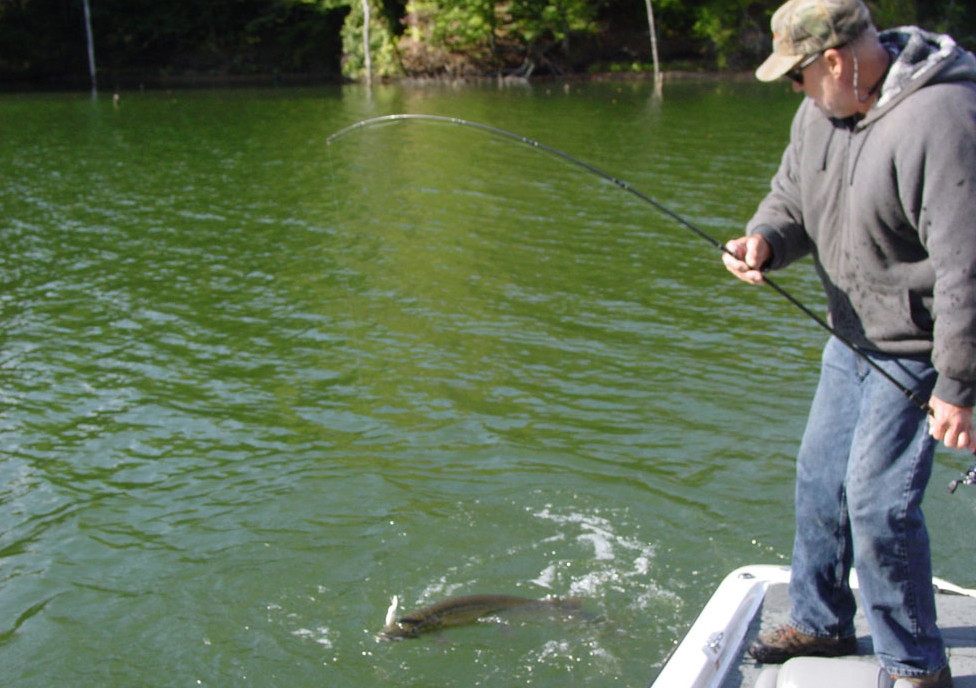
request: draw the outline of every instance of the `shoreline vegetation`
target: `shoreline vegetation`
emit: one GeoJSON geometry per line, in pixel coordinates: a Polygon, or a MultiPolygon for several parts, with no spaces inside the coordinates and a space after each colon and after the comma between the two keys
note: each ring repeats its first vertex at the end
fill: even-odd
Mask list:
{"type": "MultiPolygon", "coordinates": [[[[0,91],[69,89],[114,92],[139,89],[309,85],[386,82],[421,83],[469,82],[532,83],[548,80],[573,81],[658,79],[663,82],[694,79],[741,78],[763,60],[770,47],[769,17],[782,0],[379,0],[183,0],[176,4],[153,0],[0,0],[0,91]]],[[[976,8],[950,0],[866,0],[880,28],[913,23],[933,31],[951,33],[965,48],[976,49],[976,8]]]]}
{"type": "MultiPolygon", "coordinates": [[[[366,86],[366,81],[339,77],[333,75],[285,74],[268,73],[239,75],[189,74],[161,75],[157,74],[135,75],[114,82],[113,87],[100,89],[102,95],[171,90],[198,90],[228,88],[295,88],[325,86],[366,86]]],[[[612,83],[654,82],[654,73],[650,71],[605,70],[596,72],[525,76],[494,74],[457,76],[443,75],[387,77],[372,80],[371,86],[398,84],[412,86],[429,86],[465,84],[510,87],[553,84],[612,83]]],[[[755,77],[752,71],[727,71],[683,68],[660,70],[658,79],[664,84],[687,82],[725,81],[730,82],[752,81],[755,77]]],[[[0,83],[0,93],[33,92],[83,92],[89,90],[89,84],[79,79],[50,84],[38,85],[0,83]]]]}

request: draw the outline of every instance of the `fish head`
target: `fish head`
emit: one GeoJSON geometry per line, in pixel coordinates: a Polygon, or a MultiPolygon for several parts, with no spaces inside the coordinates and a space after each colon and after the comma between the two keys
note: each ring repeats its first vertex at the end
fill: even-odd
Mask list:
{"type": "Polygon", "coordinates": [[[421,625],[411,620],[403,619],[398,619],[388,624],[377,634],[377,639],[383,641],[388,641],[409,638],[414,638],[421,634],[421,625]]]}
{"type": "Polygon", "coordinates": [[[397,618],[398,604],[398,598],[395,594],[391,599],[391,603],[387,611],[383,628],[376,636],[377,641],[388,641],[419,636],[420,628],[419,624],[416,620],[408,618],[397,618]]]}
{"type": "Polygon", "coordinates": [[[384,625],[388,627],[395,623],[398,607],[398,596],[394,594],[391,598],[391,602],[386,613],[384,625]]]}

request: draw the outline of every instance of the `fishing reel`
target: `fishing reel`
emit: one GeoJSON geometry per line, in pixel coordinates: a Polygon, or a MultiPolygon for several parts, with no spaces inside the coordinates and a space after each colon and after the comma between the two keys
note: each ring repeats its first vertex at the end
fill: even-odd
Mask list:
{"type": "Polygon", "coordinates": [[[976,485],[976,464],[975,464],[959,478],[951,482],[948,487],[948,491],[951,495],[955,492],[959,485],[976,485]]]}

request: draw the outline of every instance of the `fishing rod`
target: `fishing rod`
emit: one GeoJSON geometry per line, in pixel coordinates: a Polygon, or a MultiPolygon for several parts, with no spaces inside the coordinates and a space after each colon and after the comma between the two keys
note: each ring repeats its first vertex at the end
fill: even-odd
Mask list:
{"type": "MultiPolygon", "coordinates": [[[[652,206],[724,253],[739,259],[725,244],[684,217],[629,184],[593,165],[538,141],[496,127],[454,117],[420,114],[395,114],[366,119],[348,126],[327,137],[326,142],[329,146],[336,140],[352,132],[383,124],[414,120],[453,124],[472,128],[510,139],[543,151],[577,166],[606,180],[652,206]]],[[[764,274],[764,283],[819,325],[823,329],[841,342],[897,388],[910,401],[931,417],[935,413],[929,404],[878,364],[864,351],[768,276],[764,274]]],[[[949,485],[948,492],[953,493],[960,484],[976,485],[976,463],[968,471],[949,485]]]]}

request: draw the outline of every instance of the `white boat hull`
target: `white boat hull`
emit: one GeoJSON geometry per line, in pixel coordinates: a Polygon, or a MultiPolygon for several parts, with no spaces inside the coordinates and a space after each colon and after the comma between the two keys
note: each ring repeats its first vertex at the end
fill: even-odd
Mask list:
{"type": "MultiPolygon", "coordinates": [[[[784,622],[789,611],[785,591],[791,575],[788,567],[758,565],[736,569],[723,580],[684,638],[673,651],[651,688],[750,688],[759,685],[763,667],[744,657],[744,646],[767,620],[763,614],[784,622]],[[770,599],[772,590],[777,592],[775,601],[770,599]]],[[[958,587],[940,579],[934,579],[941,625],[944,629],[956,688],[976,688],[976,591],[958,587]]],[[[855,685],[839,685],[837,677],[870,672],[840,664],[820,663],[817,674],[833,688],[859,688],[855,685]],[[837,676],[830,678],[831,665],[837,670],[837,676]]],[[[863,615],[856,619],[860,650],[852,661],[877,663],[871,654],[870,641],[863,615]]],[[[858,589],[856,576],[852,574],[851,588],[858,589]]],[[[766,684],[770,679],[776,673],[767,671],[766,684]]],[[[792,681],[789,685],[803,685],[792,681]]]]}

